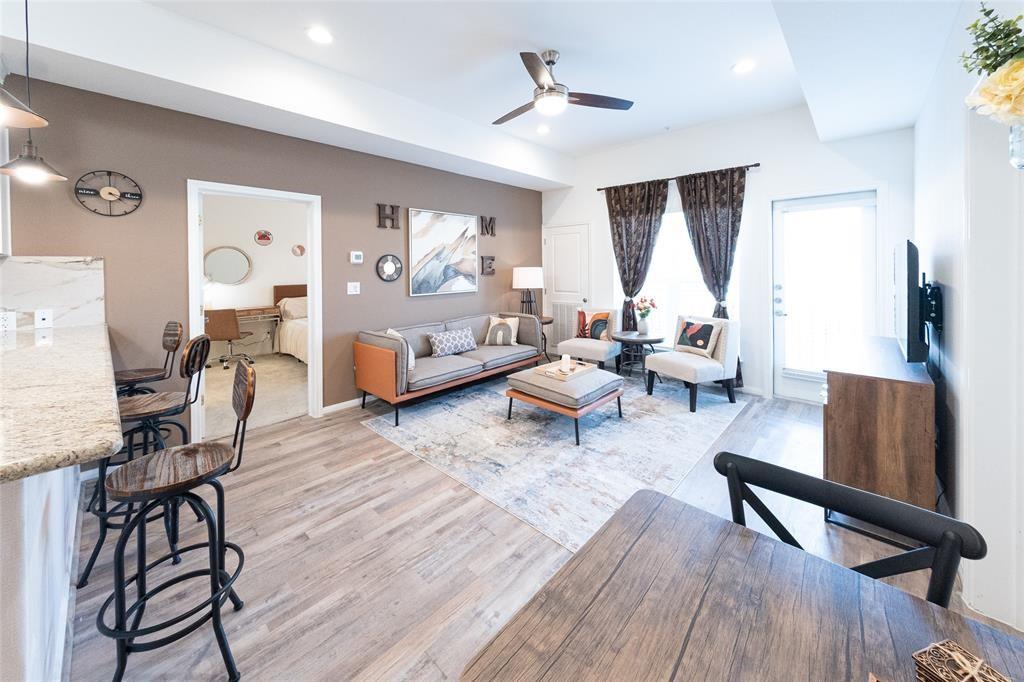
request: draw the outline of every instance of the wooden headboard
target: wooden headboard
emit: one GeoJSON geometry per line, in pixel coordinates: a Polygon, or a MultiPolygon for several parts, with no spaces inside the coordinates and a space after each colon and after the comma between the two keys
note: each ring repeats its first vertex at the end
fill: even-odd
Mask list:
{"type": "Polygon", "coordinates": [[[294,284],[292,285],[277,285],[273,286],[273,300],[275,306],[284,298],[294,298],[307,296],[307,284],[294,284]]]}

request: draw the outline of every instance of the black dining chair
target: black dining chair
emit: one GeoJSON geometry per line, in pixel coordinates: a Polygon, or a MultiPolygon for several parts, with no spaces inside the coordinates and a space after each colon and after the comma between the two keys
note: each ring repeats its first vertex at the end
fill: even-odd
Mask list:
{"type": "Polygon", "coordinates": [[[948,608],[961,558],[976,560],[984,557],[987,552],[985,540],[975,528],[953,518],[882,496],[797,472],[762,461],[727,452],[719,452],[714,459],[715,470],[727,478],[733,522],[745,526],[744,501],[748,504],[782,541],[799,549],[804,549],[749,486],[759,487],[863,521],[923,544],[903,553],[851,567],[854,571],[875,579],[931,568],[926,600],[948,608]]]}

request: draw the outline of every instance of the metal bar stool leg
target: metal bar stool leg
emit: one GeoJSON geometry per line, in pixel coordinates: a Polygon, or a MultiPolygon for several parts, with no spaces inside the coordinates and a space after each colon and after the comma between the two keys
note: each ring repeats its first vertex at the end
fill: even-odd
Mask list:
{"type": "MultiPolygon", "coordinates": [[[[217,509],[218,554],[219,552],[218,568],[222,583],[225,584],[229,577],[225,567],[226,561],[226,550],[225,517],[226,511],[224,491],[220,481],[215,479],[208,483],[216,491],[217,509]]],[[[227,592],[235,611],[242,610],[244,603],[232,587],[227,592]]]]}
{"type": "Polygon", "coordinates": [[[89,511],[95,513],[96,510],[102,513],[98,515],[99,527],[99,535],[95,545],[77,583],[77,588],[84,588],[88,583],[89,577],[105,540],[107,532],[107,519],[105,515],[107,502],[104,486],[106,471],[110,458],[99,459],[97,483],[96,481],[97,490],[93,493],[96,501],[96,506],[90,504],[89,511]]]}

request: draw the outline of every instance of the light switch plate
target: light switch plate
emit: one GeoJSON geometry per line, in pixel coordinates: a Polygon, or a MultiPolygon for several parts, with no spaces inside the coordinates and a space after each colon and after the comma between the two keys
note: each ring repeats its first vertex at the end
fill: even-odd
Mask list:
{"type": "Polygon", "coordinates": [[[16,327],[17,321],[17,313],[13,311],[0,311],[0,348],[10,349],[16,347],[17,339],[16,327]]]}
{"type": "Polygon", "coordinates": [[[356,295],[360,294],[360,282],[347,282],[347,294],[352,295],[356,295]]]}
{"type": "Polygon", "coordinates": [[[362,251],[350,251],[350,264],[362,264],[364,261],[364,256],[362,251]]]}
{"type": "Polygon", "coordinates": [[[52,346],[53,340],[53,332],[52,328],[37,328],[35,331],[35,346],[39,347],[44,346],[52,346]]]}
{"type": "Polygon", "coordinates": [[[35,320],[34,325],[36,329],[53,328],[53,309],[37,309],[35,312],[35,320]]]}

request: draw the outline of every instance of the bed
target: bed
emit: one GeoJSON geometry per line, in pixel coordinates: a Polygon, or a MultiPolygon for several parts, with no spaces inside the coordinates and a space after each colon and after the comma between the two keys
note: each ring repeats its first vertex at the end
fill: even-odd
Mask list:
{"type": "Polygon", "coordinates": [[[309,327],[307,312],[307,288],[305,284],[299,285],[274,285],[273,290],[273,299],[281,314],[281,320],[277,327],[277,347],[279,352],[291,355],[304,363],[308,363],[308,349],[309,327]]]}

